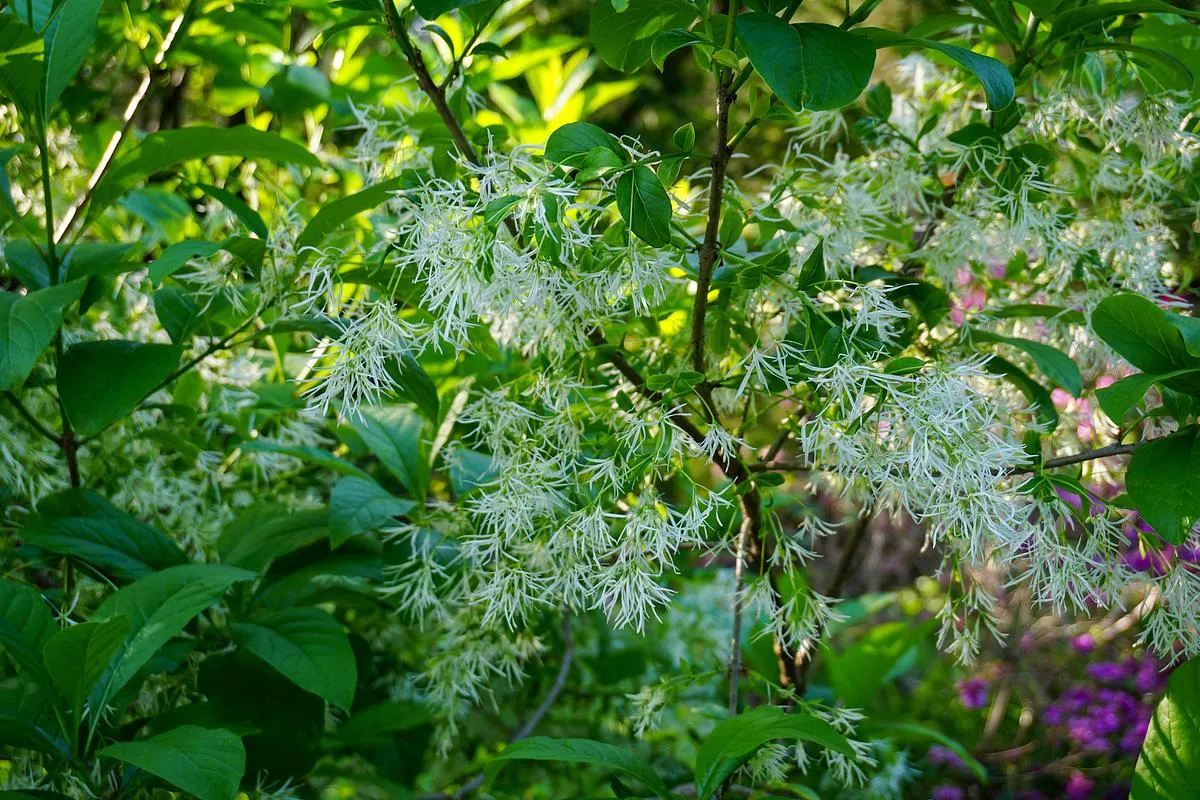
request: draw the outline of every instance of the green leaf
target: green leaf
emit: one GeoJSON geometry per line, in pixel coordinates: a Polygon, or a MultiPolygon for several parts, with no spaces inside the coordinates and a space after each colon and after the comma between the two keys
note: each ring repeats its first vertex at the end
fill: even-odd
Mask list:
{"type": "Polygon", "coordinates": [[[175,286],[167,286],[156,291],[153,296],[156,317],[175,345],[182,344],[190,340],[191,334],[201,325],[202,317],[199,305],[192,295],[175,286]]]}
{"type": "Polygon", "coordinates": [[[95,40],[98,14],[103,0],[64,0],[46,37],[45,50],[45,70],[43,98],[43,115],[49,119],[51,110],[63,91],[78,72],[95,40]]]}
{"type": "Polygon", "coordinates": [[[1200,516],[1200,442],[1197,437],[1200,430],[1197,426],[1190,426],[1172,435],[1146,443],[1135,451],[1127,469],[1126,480],[1127,493],[1145,521],[1165,540],[1172,544],[1181,544],[1187,537],[1200,516]]]}
{"type": "Polygon", "coordinates": [[[551,162],[568,166],[580,166],[594,148],[604,148],[619,157],[623,162],[626,158],[626,154],[612,135],[596,125],[585,122],[574,122],[558,128],[552,132],[548,138],[545,150],[545,158],[551,162]]]}
{"type": "Polygon", "coordinates": [[[355,713],[337,731],[337,739],[343,746],[356,749],[380,743],[395,733],[406,731],[424,724],[433,717],[426,705],[406,701],[390,701],[371,706],[355,713]]]}
{"type": "Polygon", "coordinates": [[[1172,313],[1165,313],[1166,321],[1179,331],[1183,339],[1185,347],[1192,356],[1200,357],[1200,318],[1193,317],[1172,313]]]}
{"type": "Polygon", "coordinates": [[[223,562],[256,571],[264,571],[273,560],[325,538],[328,534],[328,516],[324,509],[293,511],[271,503],[262,503],[248,507],[224,527],[217,543],[217,549],[223,562]]]}
{"type": "Polygon", "coordinates": [[[332,489],[329,509],[330,523],[330,539],[332,547],[337,548],[352,536],[374,530],[394,522],[395,518],[404,515],[416,505],[413,501],[395,497],[372,479],[364,477],[344,477],[332,489]]]}
{"type": "Polygon", "coordinates": [[[440,400],[436,386],[419,362],[407,352],[395,359],[389,367],[389,374],[396,383],[395,393],[399,398],[412,402],[429,421],[436,424],[438,420],[440,408],[440,400]]]}
{"type": "Polygon", "coordinates": [[[58,366],[57,383],[61,402],[77,433],[89,437],[131,412],[175,370],[183,350],[177,345],[151,344],[121,340],[79,342],[66,350],[58,366]]]}
{"type": "Polygon", "coordinates": [[[770,13],[755,12],[737,16],[737,32],[755,69],[781,101],[793,110],[819,110],[840,108],[854,102],[868,84],[875,63],[875,49],[870,41],[857,34],[828,25],[813,23],[790,25],[770,13]]]}
{"type": "Polygon", "coordinates": [[[484,767],[489,784],[508,761],[522,760],[549,761],[598,765],[625,774],[638,780],[658,796],[664,798],[670,797],[669,789],[658,775],[635,754],[624,748],[587,739],[557,739],[545,737],[530,737],[511,744],[484,767]]]}
{"type": "MultiPolygon", "coordinates": [[[[1189,353],[1180,330],[1168,322],[1166,313],[1148,299],[1131,293],[1118,293],[1102,300],[1091,315],[1091,325],[1096,334],[1126,360],[1144,373],[1163,374],[1200,365],[1200,361],[1189,353]]],[[[1200,380],[1192,384],[1200,388],[1200,380]]]]}
{"type": "Polygon", "coordinates": [[[283,164],[316,167],[321,163],[304,145],[285,139],[279,135],[245,126],[226,128],[191,126],[183,128],[160,131],[149,135],[133,150],[115,163],[97,186],[89,210],[89,216],[94,216],[117,200],[125,191],[144,178],[184,162],[214,156],[231,156],[252,159],[260,158],[283,164]]]}
{"type": "Polygon", "coordinates": [[[57,632],[58,628],[45,603],[39,594],[28,586],[8,580],[0,580],[0,646],[26,674],[28,678],[47,688],[51,685],[51,678],[45,667],[41,654],[44,644],[57,632]]]}
{"type": "Polygon", "coordinates": [[[366,473],[353,464],[315,446],[285,445],[263,439],[256,439],[237,445],[244,452],[265,452],[276,453],[294,458],[344,475],[368,477],[366,473]]]}
{"type": "Polygon", "coordinates": [[[99,754],[137,767],[202,800],[233,800],[238,792],[238,786],[245,771],[246,753],[239,736],[227,730],[206,728],[193,725],[184,725],[145,739],[113,744],[100,750],[99,754]]]}
{"type": "Polygon", "coordinates": [[[340,623],[322,609],[306,607],[287,609],[267,614],[244,623],[234,623],[231,628],[237,644],[255,655],[298,686],[345,710],[349,710],[353,702],[357,678],[355,658],[348,638],[340,623]]]}
{"type": "Polygon", "coordinates": [[[816,245],[803,264],[798,282],[798,288],[805,290],[825,281],[827,277],[823,240],[818,240],[816,245]]]}
{"type": "Polygon", "coordinates": [[[983,366],[988,372],[1004,377],[1024,394],[1033,405],[1040,423],[1048,427],[1051,432],[1058,426],[1059,416],[1050,393],[1041,385],[1028,376],[1021,368],[998,356],[992,355],[983,366]]]}
{"type": "Polygon", "coordinates": [[[360,409],[357,415],[352,415],[350,421],[353,428],[384,466],[417,498],[424,497],[429,471],[426,446],[423,440],[424,425],[420,417],[405,406],[374,406],[360,409]]]}
{"type": "Polygon", "coordinates": [[[1139,373],[1119,380],[1109,386],[1096,390],[1096,396],[1102,409],[1116,425],[1121,426],[1125,415],[1134,407],[1140,403],[1151,386],[1178,376],[1200,371],[1200,367],[1180,370],[1162,375],[1139,373]]]}
{"type": "Polygon", "coordinates": [[[1161,13],[1195,17],[1200,17],[1200,12],[1190,8],[1174,6],[1161,0],[1135,0],[1131,2],[1118,2],[1089,4],[1077,9],[1066,11],[1056,16],[1050,35],[1051,40],[1081,32],[1085,28],[1100,22],[1131,14],[1161,13]]]}
{"type": "Polygon", "coordinates": [[[629,4],[629,8],[619,13],[610,1],[600,0],[592,5],[589,23],[589,35],[596,50],[604,61],[618,70],[629,72],[641,67],[650,58],[654,41],[661,32],[674,28],[687,28],[696,17],[696,8],[683,0],[638,0],[629,4]]]}
{"type": "Polygon", "coordinates": [[[932,740],[953,751],[982,784],[987,784],[987,771],[983,764],[976,759],[964,745],[933,728],[917,723],[880,721],[870,720],[861,724],[858,729],[862,735],[878,734],[879,738],[885,738],[903,741],[922,740],[932,740]]]}
{"type": "Polygon", "coordinates": [[[708,800],[734,771],[748,760],[761,745],[777,739],[810,741],[848,756],[853,756],[853,751],[846,739],[826,722],[799,712],[787,714],[776,706],[763,706],[725,720],[718,724],[705,739],[697,752],[695,773],[696,795],[699,800],[708,800]]]}
{"type": "Polygon", "coordinates": [[[40,123],[43,105],[40,101],[44,68],[44,39],[26,20],[22,20],[11,14],[0,14],[0,95],[13,103],[29,120],[40,123]]]}
{"type": "Polygon", "coordinates": [[[839,651],[826,649],[827,663],[831,684],[837,697],[849,706],[866,707],[876,698],[883,687],[902,674],[922,640],[927,638],[930,631],[930,624],[913,625],[908,622],[893,622],[874,625],[852,644],[839,651]]]}
{"type": "Polygon", "coordinates": [[[695,33],[685,28],[675,28],[664,31],[654,38],[651,45],[651,60],[660,71],[664,69],[666,59],[675,51],[688,46],[711,44],[695,33]]]}
{"type": "Polygon", "coordinates": [[[1083,380],[1078,367],[1067,355],[1054,347],[1026,339],[1003,336],[985,331],[973,330],[971,334],[972,338],[978,341],[1003,343],[1017,348],[1029,355],[1042,373],[1054,384],[1069,392],[1074,397],[1079,397],[1083,390],[1083,380]]]}
{"type": "Polygon", "coordinates": [[[198,183],[194,186],[199,189],[225,206],[244,225],[261,239],[267,239],[269,235],[269,229],[260,214],[249,206],[241,197],[225,189],[205,183],[198,183]]]}
{"type": "Polygon", "coordinates": [[[186,563],[188,557],[166,534],[133,518],[91,490],[70,489],[43,499],[39,505],[39,516],[24,529],[22,535],[26,542],[54,553],[78,557],[119,581],[132,581],[146,576],[158,570],[186,563]]]}
{"type": "Polygon", "coordinates": [[[414,0],[413,4],[419,14],[427,20],[432,20],[439,16],[455,9],[472,6],[495,1],[493,0],[414,0]]]}
{"type": "Polygon", "coordinates": [[[29,375],[42,352],[48,347],[61,324],[64,310],[81,297],[87,281],[74,281],[66,284],[37,290],[20,297],[13,292],[0,293],[0,390],[9,390],[20,386],[29,375]]]}
{"type": "Polygon", "coordinates": [[[225,240],[217,242],[205,240],[186,240],[167,247],[162,253],[148,268],[148,275],[155,284],[161,283],[165,278],[175,273],[193,259],[207,258],[223,250],[232,254],[251,264],[256,263],[261,264],[265,243],[261,240],[251,239],[247,237],[231,237],[225,240]]]}
{"type": "Polygon", "coordinates": [[[616,184],[616,201],[619,212],[631,231],[652,247],[664,247],[670,243],[670,225],[672,214],[672,205],[670,197],[654,172],[645,166],[639,165],[621,175],[616,184]]]}
{"type": "Polygon", "coordinates": [[[46,667],[54,683],[72,711],[72,719],[79,723],[84,702],[108,666],[113,656],[126,639],[131,627],[128,619],[121,615],[105,621],[88,621],[60,631],[46,642],[42,655],[46,667]]]}
{"type": "Polygon", "coordinates": [[[1015,86],[1012,76],[1003,63],[993,58],[975,53],[965,48],[933,40],[916,37],[878,28],[856,28],[858,32],[870,39],[876,48],[899,46],[916,46],[937,51],[947,56],[975,74],[983,85],[989,108],[995,111],[1007,107],[1015,98],[1015,86]]]}
{"type": "Polygon", "coordinates": [[[327,237],[359,214],[377,207],[393,196],[402,186],[403,179],[398,177],[375,184],[356,193],[341,197],[324,205],[307,224],[297,239],[295,245],[297,263],[303,265],[311,255],[324,241],[327,237]]]}
{"type": "Polygon", "coordinates": [[[1173,800],[1195,796],[1197,779],[1200,775],[1200,659],[1193,658],[1176,668],[1169,677],[1166,691],[1156,707],[1134,771],[1130,800],[1173,800]]]}
{"type": "MultiPolygon", "coordinates": [[[[195,616],[218,600],[235,583],[253,579],[254,573],[235,567],[211,564],[189,564],[168,568],[132,583],[109,596],[97,609],[91,619],[99,621],[125,616],[131,623],[130,633],[110,662],[92,694],[89,703],[91,709],[100,709],[137,674],[146,663],[195,616]]],[[[98,712],[92,718],[94,726],[100,716],[98,712]]]]}
{"type": "Polygon", "coordinates": [[[48,690],[37,685],[14,680],[0,683],[0,744],[19,748],[35,750],[62,759],[68,758],[68,749],[59,732],[60,728],[53,700],[48,690]]]}

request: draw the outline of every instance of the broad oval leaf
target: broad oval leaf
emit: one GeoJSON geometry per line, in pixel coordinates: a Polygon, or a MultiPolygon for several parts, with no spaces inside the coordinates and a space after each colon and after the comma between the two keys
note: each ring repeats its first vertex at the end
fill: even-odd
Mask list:
{"type": "Polygon", "coordinates": [[[223,562],[255,571],[264,571],[273,560],[325,538],[328,534],[328,515],[324,509],[292,511],[271,503],[261,503],[248,508],[224,526],[217,543],[217,549],[223,562]]]}
{"type": "Polygon", "coordinates": [[[625,152],[620,148],[613,136],[603,129],[593,124],[581,121],[568,124],[554,130],[547,139],[545,150],[545,158],[552,162],[569,166],[580,166],[594,148],[603,148],[624,160],[626,156],[625,152]]]}
{"type": "Polygon", "coordinates": [[[78,557],[119,581],[131,581],[148,575],[157,570],[186,563],[188,557],[166,534],[126,514],[101,496],[89,490],[69,489],[43,499],[38,505],[39,517],[24,528],[22,534],[25,541],[54,553],[78,557]]]}
{"type": "Polygon", "coordinates": [[[638,780],[659,797],[664,798],[671,796],[668,788],[659,776],[643,761],[628,749],[588,739],[558,739],[546,737],[530,737],[510,744],[484,767],[489,783],[508,761],[531,760],[597,765],[625,774],[638,780]]]}
{"type": "Polygon", "coordinates": [[[1200,516],[1200,427],[1190,426],[1172,435],[1146,443],[1135,451],[1127,469],[1126,480],[1127,493],[1143,518],[1163,539],[1172,544],[1181,544],[1187,537],[1200,516]]]}
{"type": "Polygon", "coordinates": [[[152,344],[121,340],[79,342],[67,350],[59,363],[57,381],[61,402],[77,432],[84,436],[90,436],[133,411],[141,401],[170,376],[179,362],[183,349],[178,345],[152,344]]]}
{"type": "MultiPolygon", "coordinates": [[[[1119,293],[1106,298],[1097,305],[1091,316],[1091,326],[1100,338],[1125,359],[1143,372],[1157,374],[1164,374],[1183,369],[1200,366],[1200,361],[1188,351],[1181,331],[1169,322],[1166,313],[1145,297],[1129,293],[1119,293]]],[[[1200,379],[1193,378],[1182,384],[1176,383],[1182,391],[1195,391],[1200,388],[1200,379]]]]}
{"type": "Polygon", "coordinates": [[[42,654],[45,665],[55,685],[66,701],[77,726],[85,701],[130,631],[130,622],[125,616],[117,616],[105,621],[88,621],[60,631],[46,642],[42,654]]]}
{"type": "Polygon", "coordinates": [[[350,710],[357,680],[355,657],[348,638],[340,623],[322,609],[306,607],[288,609],[263,615],[248,622],[234,623],[232,627],[235,641],[298,686],[345,710],[350,710]]]}
{"type": "Polygon", "coordinates": [[[725,720],[718,724],[700,746],[696,756],[695,778],[697,799],[709,800],[729,775],[748,760],[761,745],[777,739],[809,741],[848,756],[853,756],[853,751],[846,739],[826,722],[804,713],[788,714],[776,706],[764,706],[725,720]]]}
{"type": "Polygon", "coordinates": [[[63,313],[70,305],[81,297],[86,286],[86,281],[81,280],[33,291],[22,297],[11,291],[0,294],[0,391],[9,390],[20,386],[29,375],[41,354],[49,345],[62,323],[63,313]]]}
{"type": "Polygon", "coordinates": [[[43,645],[59,630],[45,602],[35,590],[28,586],[7,580],[0,580],[0,645],[25,673],[26,677],[48,688],[51,680],[41,656],[43,645]]]}
{"type": "Polygon", "coordinates": [[[604,61],[618,70],[629,72],[642,66],[650,58],[654,41],[659,34],[667,29],[688,27],[696,16],[696,8],[683,0],[639,0],[629,3],[627,8],[618,12],[611,0],[598,0],[592,4],[589,25],[589,33],[594,47],[604,61]]]}
{"type": "Polygon", "coordinates": [[[1116,425],[1121,426],[1125,415],[1135,406],[1141,403],[1146,393],[1152,385],[1177,377],[1200,371],[1200,367],[1196,367],[1160,375],[1140,373],[1123,378],[1108,386],[1096,390],[1096,396],[1102,409],[1116,425]]]}
{"type": "Polygon", "coordinates": [[[416,505],[413,501],[396,497],[368,477],[349,476],[339,480],[332,490],[329,509],[331,546],[337,548],[352,536],[380,528],[394,521],[396,517],[404,515],[416,505]]]}
{"type": "Polygon", "coordinates": [[[616,183],[616,201],[619,212],[631,231],[652,247],[664,247],[670,243],[670,226],[672,214],[672,205],[670,197],[654,172],[645,166],[639,165],[621,176],[616,183]]]}
{"type": "Polygon", "coordinates": [[[898,33],[878,28],[858,28],[859,32],[870,39],[877,48],[897,46],[916,46],[940,52],[975,74],[983,86],[989,107],[993,110],[1003,109],[1013,102],[1015,95],[1015,86],[1012,76],[1003,63],[993,58],[975,53],[965,48],[933,40],[898,33]]]}
{"type": "Polygon", "coordinates": [[[343,746],[355,748],[381,743],[393,734],[405,731],[419,726],[430,720],[433,715],[425,705],[406,701],[390,701],[371,706],[359,711],[349,718],[337,731],[337,740],[343,746]]]}
{"type": "Polygon", "coordinates": [[[428,450],[424,442],[424,424],[421,418],[409,408],[402,406],[374,406],[359,409],[357,415],[351,415],[350,421],[353,428],[383,465],[416,497],[423,497],[429,476],[428,450]]]}
{"type": "Polygon", "coordinates": [[[79,71],[89,50],[95,41],[98,14],[103,0],[65,0],[57,10],[55,21],[46,36],[45,53],[45,69],[43,89],[43,114],[48,120],[52,108],[66,87],[79,71]]]}
{"type": "Polygon", "coordinates": [[[1171,800],[1195,796],[1197,779],[1200,774],[1200,659],[1193,658],[1175,669],[1168,680],[1166,692],[1157,705],[1137,762],[1132,782],[1130,800],[1171,800]]]}
{"type": "MultiPolygon", "coordinates": [[[[254,573],[231,566],[208,564],[189,564],[162,570],[122,588],[104,600],[93,615],[93,620],[106,620],[124,616],[130,620],[130,633],[112,659],[89,699],[90,708],[100,709],[119,691],[124,687],[151,658],[196,615],[215,602],[235,583],[253,579],[254,573]]],[[[100,715],[96,713],[92,718],[94,723],[100,715]]]]}
{"type": "Polygon", "coordinates": [[[235,797],[246,766],[246,753],[239,736],[227,730],[206,728],[194,725],[183,725],[152,737],[110,745],[99,751],[100,755],[126,763],[152,774],[202,800],[231,800],[235,797]]]}
{"type": "Polygon", "coordinates": [[[875,48],[871,42],[859,35],[833,26],[815,23],[789,24],[769,13],[755,12],[737,16],[737,32],[755,69],[782,102],[794,111],[836,109],[852,103],[867,86],[875,64],[875,48]]]}

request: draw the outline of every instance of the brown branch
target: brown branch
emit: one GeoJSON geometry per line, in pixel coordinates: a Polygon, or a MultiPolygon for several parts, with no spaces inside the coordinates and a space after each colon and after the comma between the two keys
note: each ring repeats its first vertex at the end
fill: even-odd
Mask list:
{"type": "Polygon", "coordinates": [[[388,30],[391,37],[399,46],[415,76],[421,90],[430,100],[439,116],[449,131],[456,146],[462,155],[475,165],[480,164],[479,156],[447,102],[445,85],[439,86],[431,75],[420,51],[409,38],[404,22],[400,17],[392,2],[388,0],[385,4],[388,30]]]}
{"type": "Polygon", "coordinates": [[[1132,453],[1141,446],[1162,437],[1152,437],[1130,444],[1115,444],[1093,450],[1058,457],[1044,461],[1042,465],[1042,469],[1049,469],[1081,463],[1097,459],[1132,453]]]}

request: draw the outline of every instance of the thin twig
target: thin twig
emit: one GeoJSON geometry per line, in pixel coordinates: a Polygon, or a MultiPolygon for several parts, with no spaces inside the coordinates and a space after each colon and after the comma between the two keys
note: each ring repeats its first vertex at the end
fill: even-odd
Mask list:
{"type": "MultiPolygon", "coordinates": [[[[554,681],[543,700],[526,721],[509,739],[509,745],[530,736],[547,714],[565,686],[573,660],[574,646],[569,615],[564,615],[561,632],[564,642],[563,654],[559,669],[554,681]]],[[[461,800],[481,786],[486,778],[486,773],[481,771],[451,795],[443,793],[437,793],[423,796],[420,800],[461,800]]]]}
{"type": "Polygon", "coordinates": [[[180,13],[172,22],[139,85],[128,102],[121,118],[121,127],[112,135],[97,165],[90,176],[85,190],[69,208],[54,232],[54,242],[61,242],[77,221],[80,213],[92,198],[94,192],[110,166],[119,148],[132,126],[133,120],[145,99],[156,74],[164,62],[190,12],[192,0],[188,0],[180,13]]]}
{"type": "Polygon", "coordinates": [[[10,391],[6,391],[3,396],[12,404],[14,408],[23,419],[40,434],[61,448],[62,444],[60,437],[49,428],[42,423],[29,411],[25,407],[14,393],[10,391]]]}

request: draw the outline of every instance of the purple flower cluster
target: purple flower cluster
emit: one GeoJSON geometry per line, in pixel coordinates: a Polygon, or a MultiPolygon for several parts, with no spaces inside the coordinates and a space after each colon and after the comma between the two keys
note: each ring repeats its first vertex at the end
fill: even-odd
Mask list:
{"type": "Polygon", "coordinates": [[[1164,544],[1159,551],[1149,550],[1143,552],[1139,542],[1139,534],[1154,532],[1151,527],[1140,519],[1124,529],[1129,540],[1129,546],[1122,557],[1128,567],[1134,571],[1151,573],[1156,576],[1164,575],[1176,563],[1200,564],[1200,548],[1188,545],[1174,545],[1164,544]]]}
{"type": "Polygon", "coordinates": [[[1068,689],[1046,709],[1042,720],[1048,725],[1064,729],[1066,738],[1083,752],[1098,755],[1136,755],[1140,749],[1153,712],[1153,707],[1144,701],[1143,695],[1161,690],[1164,679],[1155,660],[1148,656],[1140,659],[1130,658],[1120,662],[1110,661],[1092,663],[1086,669],[1088,675],[1102,686],[1075,685],[1068,689]]]}
{"type": "Polygon", "coordinates": [[[981,678],[972,678],[958,683],[957,687],[960,699],[964,707],[970,709],[978,709],[986,705],[989,693],[989,683],[981,678]]]}

